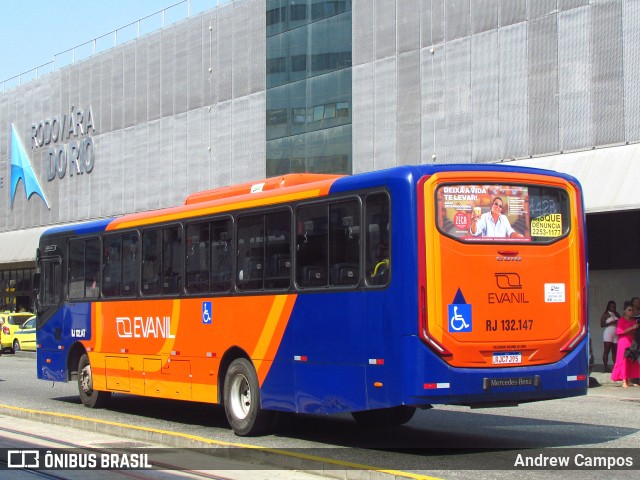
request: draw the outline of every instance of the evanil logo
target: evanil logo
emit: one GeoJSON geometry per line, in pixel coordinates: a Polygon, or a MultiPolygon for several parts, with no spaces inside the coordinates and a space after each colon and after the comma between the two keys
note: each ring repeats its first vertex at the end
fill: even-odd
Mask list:
{"type": "Polygon", "coordinates": [[[34,193],[41,198],[49,209],[51,208],[43,192],[40,184],[34,172],[29,158],[14,125],[12,123],[11,142],[11,169],[10,173],[11,177],[10,181],[11,187],[11,208],[13,205],[19,181],[22,180],[24,186],[25,196],[28,201],[34,193]]]}

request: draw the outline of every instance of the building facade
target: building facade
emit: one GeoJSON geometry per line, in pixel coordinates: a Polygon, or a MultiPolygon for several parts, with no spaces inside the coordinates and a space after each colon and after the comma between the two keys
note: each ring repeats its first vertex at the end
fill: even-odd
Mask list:
{"type": "Polygon", "coordinates": [[[640,256],[638,252],[640,192],[635,186],[640,168],[640,1],[629,0],[234,0],[0,93],[0,278],[4,303],[14,306],[29,299],[37,238],[49,226],[177,205],[195,191],[296,171],[356,173],[407,164],[470,162],[509,162],[557,169],[577,176],[584,185],[590,247],[592,327],[610,298],[621,304],[627,297],[640,296],[640,256]]]}

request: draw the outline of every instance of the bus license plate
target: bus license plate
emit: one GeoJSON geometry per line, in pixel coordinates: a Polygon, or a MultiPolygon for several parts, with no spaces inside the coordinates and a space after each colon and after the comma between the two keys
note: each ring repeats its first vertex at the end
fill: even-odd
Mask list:
{"type": "Polygon", "coordinates": [[[493,353],[493,365],[516,364],[522,364],[522,357],[520,352],[501,352],[499,353],[493,353]]]}

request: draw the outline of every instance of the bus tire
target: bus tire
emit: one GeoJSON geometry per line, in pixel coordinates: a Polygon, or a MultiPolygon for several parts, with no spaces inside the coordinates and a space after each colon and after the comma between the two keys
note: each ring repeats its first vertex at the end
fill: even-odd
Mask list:
{"type": "Polygon", "coordinates": [[[88,355],[85,353],[80,358],[78,366],[78,388],[81,400],[86,407],[93,408],[100,408],[106,406],[109,401],[112,392],[98,391],[93,389],[93,381],[91,367],[88,355]]]}
{"type": "Polygon", "coordinates": [[[352,412],[352,417],[361,425],[369,427],[383,427],[398,426],[407,423],[415,415],[416,407],[406,406],[403,405],[389,408],[368,410],[364,411],[352,412]]]}
{"type": "Polygon", "coordinates": [[[227,419],[235,434],[239,436],[253,436],[262,434],[271,426],[272,412],[262,410],[261,403],[259,382],[254,368],[250,361],[244,358],[238,358],[231,363],[225,376],[224,385],[224,405],[227,419]]]}

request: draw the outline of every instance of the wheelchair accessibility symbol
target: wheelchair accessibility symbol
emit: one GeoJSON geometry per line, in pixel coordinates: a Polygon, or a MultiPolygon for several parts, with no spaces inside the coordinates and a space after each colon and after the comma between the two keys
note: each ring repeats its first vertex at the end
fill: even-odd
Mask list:
{"type": "Polygon", "coordinates": [[[203,302],[202,305],[202,323],[205,324],[212,324],[212,302],[208,301],[210,302],[203,302]]]}
{"type": "Polygon", "coordinates": [[[472,332],[472,319],[471,304],[448,304],[449,332],[472,332]]]}

